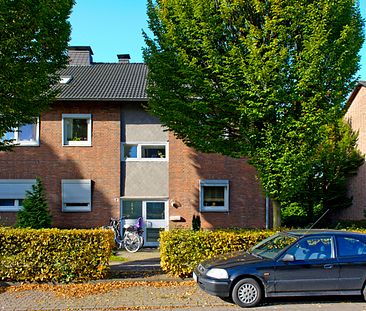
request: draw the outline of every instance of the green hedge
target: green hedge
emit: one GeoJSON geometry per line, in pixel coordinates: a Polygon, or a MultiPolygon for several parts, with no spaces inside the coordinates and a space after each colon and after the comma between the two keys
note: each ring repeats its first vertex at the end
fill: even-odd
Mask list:
{"type": "Polygon", "coordinates": [[[246,250],[253,246],[260,241],[272,235],[278,231],[262,230],[218,230],[210,231],[204,230],[200,231],[196,231],[177,229],[178,230],[164,231],[160,232],[160,242],[161,264],[163,271],[174,276],[185,277],[190,276],[197,264],[201,261],[216,255],[232,251],[246,250]]]}
{"type": "Polygon", "coordinates": [[[79,281],[103,278],[108,271],[108,262],[111,254],[113,243],[113,232],[109,230],[97,229],[85,230],[36,229],[17,229],[0,227],[0,280],[11,281],[51,281],[62,282],[79,281]]]}

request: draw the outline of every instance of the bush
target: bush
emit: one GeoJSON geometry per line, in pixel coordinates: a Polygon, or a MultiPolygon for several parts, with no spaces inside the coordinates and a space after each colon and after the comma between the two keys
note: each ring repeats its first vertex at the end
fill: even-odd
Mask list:
{"type": "Polygon", "coordinates": [[[53,281],[60,282],[81,281],[93,279],[97,279],[105,277],[108,271],[108,263],[114,243],[112,231],[100,229],[84,230],[37,229],[16,229],[0,227],[0,280],[9,281],[53,281]]]}
{"type": "Polygon", "coordinates": [[[176,229],[178,230],[164,231],[160,232],[160,242],[161,264],[163,271],[172,275],[182,277],[191,276],[192,272],[199,262],[214,256],[232,251],[244,250],[248,249],[267,237],[272,235],[278,231],[262,230],[231,230],[199,231],[176,229]]]}
{"type": "Polygon", "coordinates": [[[22,204],[22,209],[17,213],[16,227],[25,228],[29,227],[34,229],[49,228],[51,227],[51,218],[43,184],[40,178],[37,177],[36,184],[32,186],[32,191],[27,191],[27,194],[22,204]]]}

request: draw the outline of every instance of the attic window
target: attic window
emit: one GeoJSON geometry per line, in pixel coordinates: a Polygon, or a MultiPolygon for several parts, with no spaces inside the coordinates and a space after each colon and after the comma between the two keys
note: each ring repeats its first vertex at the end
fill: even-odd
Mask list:
{"type": "Polygon", "coordinates": [[[60,83],[63,84],[67,84],[72,80],[72,76],[61,76],[60,79],[60,83]]]}

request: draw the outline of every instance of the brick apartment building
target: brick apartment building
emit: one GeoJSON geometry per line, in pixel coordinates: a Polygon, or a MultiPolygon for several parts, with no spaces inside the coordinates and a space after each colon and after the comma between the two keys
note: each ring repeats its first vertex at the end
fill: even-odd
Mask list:
{"type": "MultiPolygon", "coordinates": [[[[360,81],[348,100],[348,109],[345,118],[350,123],[353,130],[359,132],[358,143],[358,149],[364,154],[366,154],[366,81],[360,81]]],[[[357,175],[350,178],[349,185],[349,193],[353,198],[353,202],[351,207],[343,211],[343,213],[339,216],[344,219],[357,220],[365,219],[366,215],[366,162],[358,170],[357,175]]]]}
{"type": "Polygon", "coordinates": [[[13,138],[17,144],[14,152],[0,152],[0,224],[9,225],[13,224],[22,201],[38,175],[44,181],[54,226],[65,228],[85,228],[106,225],[111,217],[123,217],[127,225],[142,215],[145,221],[145,240],[147,245],[156,245],[159,230],[177,227],[191,227],[193,215],[199,215],[204,228],[231,227],[246,227],[257,228],[266,226],[266,212],[265,201],[253,168],[244,160],[234,159],[214,154],[201,154],[186,146],[163,128],[157,119],[143,110],[148,100],[145,92],[147,68],[143,63],[129,63],[129,55],[119,55],[116,63],[93,63],[93,53],[90,47],[69,47],[70,62],[68,67],[60,72],[59,96],[47,112],[42,114],[36,124],[28,124],[13,133],[8,133],[6,138],[13,138]]]}

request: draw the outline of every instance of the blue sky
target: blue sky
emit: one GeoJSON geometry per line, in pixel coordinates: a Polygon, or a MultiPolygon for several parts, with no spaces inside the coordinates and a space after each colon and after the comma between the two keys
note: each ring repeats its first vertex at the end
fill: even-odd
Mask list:
{"type": "MultiPolygon", "coordinates": [[[[146,0],[77,0],[71,15],[70,20],[72,27],[72,32],[70,45],[91,46],[94,53],[94,61],[99,62],[117,62],[117,54],[131,54],[131,62],[143,62],[142,49],[144,42],[142,35],[142,30],[148,31],[146,11],[146,0]]],[[[361,80],[366,80],[366,44],[365,42],[361,52],[361,69],[359,73],[361,80]]],[[[361,13],[364,19],[366,19],[366,1],[360,0],[361,6],[361,13]]]]}

